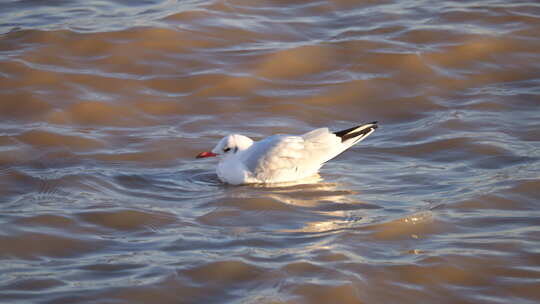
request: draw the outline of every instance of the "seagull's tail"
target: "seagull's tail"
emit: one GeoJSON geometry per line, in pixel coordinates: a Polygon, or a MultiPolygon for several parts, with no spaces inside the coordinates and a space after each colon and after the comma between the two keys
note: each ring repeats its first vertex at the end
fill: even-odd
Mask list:
{"type": "Polygon", "coordinates": [[[376,130],[378,126],[376,121],[370,123],[356,126],[351,128],[332,133],[341,139],[341,146],[336,149],[335,154],[329,156],[325,161],[327,161],[335,157],[343,152],[352,146],[365,138],[376,130]]]}
{"type": "Polygon", "coordinates": [[[335,135],[341,138],[341,142],[347,146],[347,148],[353,145],[362,140],[368,136],[378,128],[377,121],[376,121],[370,123],[357,126],[345,130],[334,132],[335,135]]]}

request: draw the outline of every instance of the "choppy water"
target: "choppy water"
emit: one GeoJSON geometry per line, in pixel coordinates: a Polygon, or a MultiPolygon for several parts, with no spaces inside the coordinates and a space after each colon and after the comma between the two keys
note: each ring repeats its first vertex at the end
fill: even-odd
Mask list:
{"type": "Polygon", "coordinates": [[[61,1],[13,0],[0,3],[0,298],[2,303],[534,303],[540,302],[540,4],[536,1],[242,1],[61,1]],[[213,161],[193,159],[197,153],[211,148],[220,137],[236,131],[257,139],[276,133],[302,133],[324,125],[336,130],[376,119],[382,126],[364,142],[324,166],[318,183],[289,186],[225,186],[216,179],[213,161]]]}

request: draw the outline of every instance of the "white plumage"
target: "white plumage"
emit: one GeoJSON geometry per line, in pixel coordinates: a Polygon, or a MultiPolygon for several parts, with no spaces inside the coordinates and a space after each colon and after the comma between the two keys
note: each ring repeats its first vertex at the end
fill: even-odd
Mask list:
{"type": "Polygon", "coordinates": [[[226,136],[217,144],[211,152],[204,152],[198,155],[198,158],[213,156],[221,156],[217,169],[217,175],[222,181],[233,185],[255,183],[277,183],[294,181],[309,177],[317,173],[324,163],[333,158],[374,132],[377,127],[377,121],[337,132],[332,133],[326,128],[319,128],[299,136],[291,135],[274,135],[256,142],[245,136],[236,134],[226,136]]]}

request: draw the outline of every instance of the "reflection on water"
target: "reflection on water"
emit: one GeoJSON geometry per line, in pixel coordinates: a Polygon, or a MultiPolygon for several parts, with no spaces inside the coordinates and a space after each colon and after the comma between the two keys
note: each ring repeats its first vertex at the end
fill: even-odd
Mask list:
{"type": "Polygon", "coordinates": [[[358,2],[339,0],[304,2],[223,0],[209,1],[29,1],[5,2],[0,10],[0,274],[1,303],[89,303],[101,298],[120,303],[470,303],[539,303],[540,270],[538,193],[540,165],[540,125],[537,117],[540,80],[540,7],[535,1],[443,1],[422,3],[400,0],[358,2]],[[375,119],[382,125],[374,135],[325,165],[317,177],[292,184],[231,186],[221,184],[215,173],[215,161],[193,158],[229,133],[241,133],[257,140],[276,133],[300,134],[324,125],[335,131],[375,119]]]}

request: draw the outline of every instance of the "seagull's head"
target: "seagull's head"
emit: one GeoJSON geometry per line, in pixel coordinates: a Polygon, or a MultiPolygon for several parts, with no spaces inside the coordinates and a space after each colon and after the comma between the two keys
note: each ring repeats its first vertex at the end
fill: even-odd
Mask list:
{"type": "Polygon", "coordinates": [[[247,149],[253,144],[253,140],[245,136],[237,134],[233,134],[223,137],[218,143],[212,150],[211,152],[203,152],[196,156],[199,158],[211,157],[215,156],[224,155],[224,156],[236,154],[237,152],[242,151],[247,149]]]}

